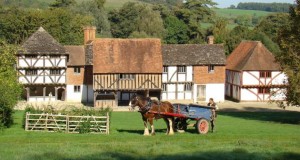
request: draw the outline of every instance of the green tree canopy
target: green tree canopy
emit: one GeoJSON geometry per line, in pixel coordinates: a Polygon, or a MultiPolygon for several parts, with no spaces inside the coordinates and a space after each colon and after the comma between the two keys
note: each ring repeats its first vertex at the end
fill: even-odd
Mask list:
{"type": "Polygon", "coordinates": [[[299,73],[300,65],[300,26],[299,28],[300,20],[300,0],[296,0],[296,4],[297,4],[295,7],[291,8],[289,17],[290,23],[286,23],[281,29],[279,32],[279,37],[278,35],[279,43],[280,47],[282,51],[277,56],[277,58],[283,68],[284,71],[288,77],[288,86],[286,95],[288,104],[295,105],[300,105],[300,71],[299,73]]]}
{"type": "Polygon", "coordinates": [[[5,39],[8,43],[13,44],[21,44],[25,40],[34,32],[38,29],[38,27],[42,26],[56,39],[63,44],[83,44],[83,27],[90,24],[93,19],[89,16],[83,16],[79,14],[76,14],[70,10],[61,8],[57,8],[42,10],[37,10],[31,9],[25,10],[17,8],[8,8],[0,11],[0,38],[5,39]]]}
{"type": "Polygon", "coordinates": [[[135,35],[140,35],[136,33],[142,33],[143,36],[147,35],[150,37],[154,37],[163,38],[164,32],[163,22],[162,20],[159,12],[154,10],[151,6],[145,4],[139,3],[128,2],[123,5],[119,10],[114,10],[110,12],[109,13],[109,18],[111,25],[111,32],[113,37],[120,38],[125,38],[134,36],[135,35]],[[133,36],[132,33],[135,32],[133,36]]]}
{"type": "Polygon", "coordinates": [[[12,46],[7,44],[4,40],[0,40],[0,60],[1,58],[0,65],[0,97],[0,128],[7,127],[9,127],[13,122],[12,114],[13,108],[17,103],[20,97],[22,91],[22,87],[19,83],[18,84],[16,70],[15,72],[14,66],[16,63],[15,58],[16,48],[12,46]]]}
{"type": "Polygon", "coordinates": [[[69,7],[76,4],[76,1],[74,0],[57,0],[51,4],[50,3],[50,7],[58,8],[63,7],[69,7]]]}

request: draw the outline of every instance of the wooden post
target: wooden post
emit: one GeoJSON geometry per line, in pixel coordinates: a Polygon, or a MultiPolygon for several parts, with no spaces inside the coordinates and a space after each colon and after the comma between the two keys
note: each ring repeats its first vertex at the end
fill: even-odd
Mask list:
{"type": "Polygon", "coordinates": [[[70,116],[66,115],[66,132],[69,133],[69,117],[70,116]]]}
{"type": "Polygon", "coordinates": [[[110,129],[109,122],[110,124],[109,113],[108,111],[106,115],[107,115],[106,131],[106,134],[109,134],[109,129],[110,131],[109,127],[110,129]]]}
{"type": "Polygon", "coordinates": [[[25,125],[25,131],[28,131],[28,124],[29,114],[28,116],[29,112],[26,112],[26,116],[25,125]]]}
{"type": "Polygon", "coordinates": [[[58,87],[54,87],[55,89],[55,101],[59,100],[58,99],[58,87]]]}
{"type": "Polygon", "coordinates": [[[43,99],[45,102],[46,89],[46,87],[43,87],[43,99]]]}
{"type": "Polygon", "coordinates": [[[47,122],[48,124],[48,112],[46,115],[45,126],[44,130],[48,129],[47,126],[48,128],[47,122]]]}
{"type": "Polygon", "coordinates": [[[26,87],[27,95],[26,96],[27,100],[25,101],[29,101],[30,94],[30,90],[29,87],[26,87]]]}

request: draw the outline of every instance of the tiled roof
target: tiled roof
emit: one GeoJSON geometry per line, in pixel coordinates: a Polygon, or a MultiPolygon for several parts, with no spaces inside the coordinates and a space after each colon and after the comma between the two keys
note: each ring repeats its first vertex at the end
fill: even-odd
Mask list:
{"type": "Polygon", "coordinates": [[[67,65],[70,66],[81,66],[85,65],[85,51],[84,46],[74,46],[68,45],[70,46],[64,46],[69,55],[69,60],[67,65]]]}
{"type": "Polygon", "coordinates": [[[253,71],[260,70],[258,71],[267,70],[281,70],[281,68],[279,64],[275,61],[275,58],[273,54],[259,41],[242,41],[238,46],[230,55],[227,59],[227,62],[226,69],[241,71],[244,70],[253,71]]]}
{"type": "Polygon", "coordinates": [[[60,44],[46,31],[41,27],[39,29],[28,38],[22,46],[22,49],[17,52],[20,54],[66,54],[65,48],[60,44]]]}
{"type": "Polygon", "coordinates": [[[170,44],[168,45],[164,45],[162,46],[163,58],[163,64],[166,65],[225,65],[226,63],[226,59],[223,45],[217,44],[170,44]]]}
{"type": "Polygon", "coordinates": [[[162,73],[162,62],[161,43],[159,39],[112,39],[106,38],[108,39],[97,39],[92,42],[93,48],[93,69],[94,73],[162,73]]]}

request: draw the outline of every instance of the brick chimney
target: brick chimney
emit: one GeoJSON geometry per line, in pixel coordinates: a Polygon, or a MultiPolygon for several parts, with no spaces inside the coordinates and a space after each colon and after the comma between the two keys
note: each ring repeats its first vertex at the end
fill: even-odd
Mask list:
{"type": "Polygon", "coordinates": [[[93,40],[96,38],[96,27],[92,26],[88,26],[83,28],[84,30],[84,44],[87,44],[88,41],[93,40]]]}
{"type": "Polygon", "coordinates": [[[207,43],[210,44],[214,44],[214,36],[208,36],[207,39],[207,43]]]}

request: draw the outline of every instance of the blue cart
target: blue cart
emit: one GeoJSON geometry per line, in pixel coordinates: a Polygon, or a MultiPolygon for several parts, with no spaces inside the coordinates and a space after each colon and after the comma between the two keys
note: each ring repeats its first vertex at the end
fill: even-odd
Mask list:
{"type": "Polygon", "coordinates": [[[197,130],[199,134],[206,134],[209,130],[209,123],[213,121],[214,120],[212,114],[212,109],[216,109],[213,107],[205,106],[201,105],[191,104],[188,105],[184,104],[177,103],[173,104],[173,106],[174,111],[173,116],[176,117],[175,120],[175,128],[178,130],[186,130],[188,125],[187,120],[195,120],[196,122],[194,126],[196,130],[197,130]]]}

